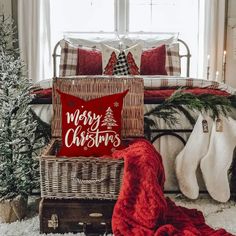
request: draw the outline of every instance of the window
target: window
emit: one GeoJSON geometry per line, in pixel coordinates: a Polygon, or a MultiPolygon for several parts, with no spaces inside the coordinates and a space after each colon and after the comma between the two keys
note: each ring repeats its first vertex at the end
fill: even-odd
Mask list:
{"type": "Polygon", "coordinates": [[[142,32],[179,32],[179,37],[189,45],[192,54],[190,75],[196,77],[198,76],[198,69],[199,33],[199,0],[66,0],[51,0],[51,19],[52,39],[52,48],[55,44],[55,43],[63,37],[64,32],[68,31],[79,32],[100,32],[98,31],[111,32],[116,31],[119,33],[144,31],[142,32]]]}
{"type": "Polygon", "coordinates": [[[53,47],[63,36],[65,32],[99,32],[97,31],[111,32],[115,31],[115,18],[114,16],[115,8],[114,0],[50,0],[51,8],[51,18],[52,40],[53,47]]]}
{"type": "Polygon", "coordinates": [[[198,55],[199,19],[199,0],[129,0],[129,23],[127,26],[130,32],[136,31],[163,32],[179,32],[179,38],[185,41],[189,45],[192,56],[191,59],[190,75],[194,77],[198,76],[198,55]]]}

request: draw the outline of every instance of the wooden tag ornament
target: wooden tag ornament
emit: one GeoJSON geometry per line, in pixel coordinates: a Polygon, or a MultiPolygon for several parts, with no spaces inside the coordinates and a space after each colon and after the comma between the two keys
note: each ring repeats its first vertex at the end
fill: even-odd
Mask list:
{"type": "Polygon", "coordinates": [[[207,120],[203,119],[205,120],[202,120],[202,125],[203,133],[208,133],[209,131],[208,127],[208,123],[207,120]]]}
{"type": "Polygon", "coordinates": [[[223,132],[223,123],[222,119],[218,118],[216,120],[216,132],[223,132]]]}

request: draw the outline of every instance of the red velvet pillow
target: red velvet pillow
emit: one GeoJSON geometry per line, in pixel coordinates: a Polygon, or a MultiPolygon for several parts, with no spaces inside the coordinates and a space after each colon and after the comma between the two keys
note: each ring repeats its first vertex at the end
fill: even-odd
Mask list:
{"type": "Polygon", "coordinates": [[[79,75],[101,75],[102,73],[102,56],[101,51],[94,49],[88,49],[78,48],[77,53],[78,54],[77,61],[77,65],[76,74],[79,75]]]}
{"type": "Polygon", "coordinates": [[[57,156],[77,157],[80,156],[97,156],[108,155],[120,146],[121,142],[121,113],[123,105],[123,97],[127,94],[128,90],[124,92],[102,97],[88,101],[85,101],[77,97],[57,91],[61,96],[62,112],[62,146],[57,156]]]}
{"type": "Polygon", "coordinates": [[[167,75],[166,68],[165,70],[166,54],[166,49],[165,45],[163,45],[156,48],[150,49],[143,51],[141,58],[141,63],[140,74],[143,75],[167,75]]]}

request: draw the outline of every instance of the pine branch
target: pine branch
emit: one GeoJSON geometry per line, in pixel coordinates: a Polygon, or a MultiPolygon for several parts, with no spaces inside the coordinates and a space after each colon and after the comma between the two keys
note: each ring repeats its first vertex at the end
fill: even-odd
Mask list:
{"type": "Polygon", "coordinates": [[[180,112],[181,114],[182,112],[187,119],[188,119],[189,123],[193,126],[195,123],[195,119],[191,114],[188,109],[187,110],[184,106],[178,105],[177,107],[176,105],[176,110],[180,112]]]}
{"type": "Polygon", "coordinates": [[[41,137],[45,138],[45,144],[49,142],[51,138],[51,126],[45,122],[40,119],[32,109],[30,109],[30,112],[33,118],[37,123],[37,128],[36,132],[37,136],[36,135],[37,139],[43,138],[41,137]]]}
{"type": "Polygon", "coordinates": [[[232,95],[227,98],[230,100],[231,104],[232,107],[236,108],[236,95],[232,95]]]}
{"type": "MultiPolygon", "coordinates": [[[[145,117],[151,119],[152,116],[155,116],[156,118],[163,119],[169,127],[173,126],[178,123],[177,115],[183,114],[188,120],[192,126],[195,124],[195,118],[191,115],[191,111],[195,111],[202,113],[206,113],[213,119],[215,119],[221,115],[226,117],[230,111],[231,111],[232,107],[236,107],[236,96],[227,97],[216,95],[211,94],[207,94],[195,95],[190,93],[182,92],[182,90],[178,90],[174,93],[167,99],[164,102],[145,114],[145,117]]],[[[147,128],[150,122],[146,124],[146,129],[151,129],[151,127],[147,128]]]]}

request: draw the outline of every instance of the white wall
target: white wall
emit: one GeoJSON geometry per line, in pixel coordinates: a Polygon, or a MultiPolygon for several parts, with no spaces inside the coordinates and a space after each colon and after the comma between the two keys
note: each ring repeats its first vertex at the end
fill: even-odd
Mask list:
{"type": "Polygon", "coordinates": [[[7,17],[11,15],[11,0],[0,0],[0,15],[4,14],[6,18],[7,17]]]}
{"type": "Polygon", "coordinates": [[[227,49],[226,68],[226,83],[230,85],[235,88],[236,88],[236,58],[233,57],[233,36],[232,31],[233,33],[232,27],[235,26],[236,28],[236,0],[229,0],[228,17],[228,26],[227,31],[228,29],[227,38],[227,49]]]}

